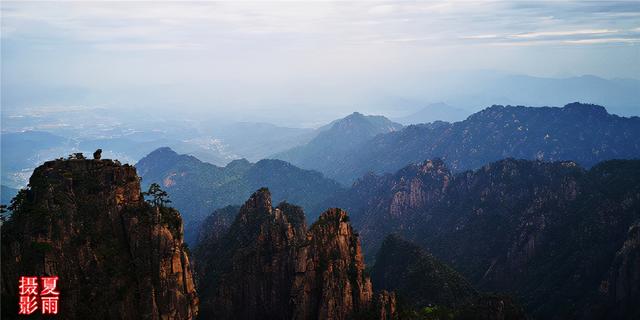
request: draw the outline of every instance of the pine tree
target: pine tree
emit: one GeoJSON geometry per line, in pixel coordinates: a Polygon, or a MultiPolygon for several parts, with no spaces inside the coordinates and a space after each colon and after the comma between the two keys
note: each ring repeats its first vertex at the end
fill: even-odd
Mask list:
{"type": "Polygon", "coordinates": [[[168,193],[161,189],[160,185],[156,183],[152,183],[149,187],[148,191],[141,194],[146,197],[151,197],[151,200],[146,200],[151,204],[156,207],[163,207],[167,204],[172,202],[168,198],[168,193]]]}

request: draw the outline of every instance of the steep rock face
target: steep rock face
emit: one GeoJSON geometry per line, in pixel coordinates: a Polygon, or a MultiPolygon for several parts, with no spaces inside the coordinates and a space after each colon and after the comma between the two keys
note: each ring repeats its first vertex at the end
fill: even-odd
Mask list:
{"type": "MultiPolygon", "coordinates": [[[[351,189],[330,202],[351,212],[354,226],[361,234],[366,257],[376,250],[387,233],[397,233],[429,250],[435,256],[460,272],[479,289],[488,291],[513,292],[531,314],[545,318],[581,317],[593,305],[600,305],[604,298],[598,295],[601,284],[606,278],[618,251],[622,248],[630,225],[640,218],[640,160],[609,160],[585,170],[573,162],[548,162],[505,159],[485,166],[478,170],[449,175],[438,166],[412,165],[396,173],[382,176],[369,175],[355,183],[351,189]],[[425,174],[415,168],[429,170],[432,174],[425,174]],[[423,201],[405,199],[428,199],[423,201]]],[[[633,274],[623,270],[635,260],[625,260],[621,257],[634,257],[625,253],[619,257],[624,278],[633,279],[633,274]]],[[[633,289],[633,285],[616,287],[623,292],[633,289]]]]}
{"type": "Polygon", "coordinates": [[[345,211],[333,208],[328,210],[321,215],[317,222],[312,225],[307,235],[306,242],[300,248],[296,261],[296,278],[294,284],[294,317],[298,319],[346,319],[355,311],[369,309],[373,296],[373,292],[370,279],[364,273],[365,267],[359,241],[348,221],[348,217],[345,211]]]}
{"type": "Polygon", "coordinates": [[[640,318],[640,307],[637,302],[640,301],[640,222],[635,222],[629,229],[627,238],[621,248],[617,253],[606,278],[600,285],[600,293],[604,296],[606,300],[601,307],[608,318],[640,318]]]}
{"type": "Polygon", "coordinates": [[[242,207],[226,233],[219,239],[210,238],[200,243],[195,251],[202,303],[202,317],[206,319],[343,319],[370,312],[375,304],[386,319],[391,319],[395,311],[395,296],[387,293],[379,303],[375,303],[370,279],[364,272],[365,267],[357,235],[349,224],[347,213],[339,209],[328,209],[307,231],[303,210],[299,207],[285,203],[272,208],[270,191],[263,188],[254,193],[242,207]]]}
{"type": "Polygon", "coordinates": [[[196,251],[199,271],[202,302],[202,317],[206,319],[210,318],[223,319],[254,319],[258,318],[273,319],[287,319],[291,317],[290,298],[295,266],[296,244],[302,242],[305,236],[304,214],[300,208],[286,204],[282,204],[276,208],[272,208],[270,193],[266,189],[258,191],[243,205],[228,232],[220,241],[208,243],[203,242],[196,251]]]}
{"type": "Polygon", "coordinates": [[[21,192],[15,200],[13,215],[2,227],[2,315],[11,318],[17,314],[18,278],[25,275],[50,275],[59,277],[58,287],[61,293],[59,314],[67,319],[193,319],[198,312],[198,302],[188,256],[184,248],[181,217],[178,212],[170,208],[155,208],[146,203],[141,196],[139,178],[134,167],[107,160],[58,160],[47,162],[35,170],[30,180],[30,189],[21,192]]]}
{"type": "Polygon", "coordinates": [[[407,166],[395,174],[382,176],[368,175],[357,181],[347,193],[331,200],[343,205],[350,211],[358,213],[353,218],[362,238],[366,243],[366,256],[372,258],[386,235],[394,233],[410,233],[414,232],[423,218],[420,212],[421,208],[428,204],[440,202],[446,193],[453,176],[440,159],[434,159],[418,164],[407,166]]]}
{"type": "MultiPolygon", "coordinates": [[[[373,310],[375,313],[368,317],[369,319],[394,320],[399,319],[399,315],[397,299],[395,292],[389,292],[385,290],[381,290],[375,297],[373,310]]],[[[364,320],[366,317],[363,317],[364,320]]]]}

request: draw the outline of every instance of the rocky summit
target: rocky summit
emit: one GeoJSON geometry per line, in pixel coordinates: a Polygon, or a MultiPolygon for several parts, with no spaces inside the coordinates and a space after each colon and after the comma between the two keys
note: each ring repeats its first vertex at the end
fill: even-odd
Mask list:
{"type": "Polygon", "coordinates": [[[640,160],[609,160],[586,169],[571,161],[551,162],[505,159],[484,165],[481,169],[453,174],[441,160],[431,160],[408,166],[392,175],[369,175],[357,181],[349,191],[330,203],[349,209],[355,227],[360,233],[367,258],[380,247],[386,235],[396,233],[426,249],[440,260],[456,269],[477,288],[484,291],[511,293],[522,302],[527,311],[537,318],[550,319],[579,318],[583,319],[620,317],[630,319],[639,312],[638,297],[638,222],[640,218],[640,160]]]}
{"type": "Polygon", "coordinates": [[[18,282],[21,276],[59,276],[57,287],[60,293],[58,314],[65,319],[194,319],[198,312],[198,303],[188,255],[183,242],[183,228],[180,214],[172,208],[155,207],[145,202],[140,190],[140,180],[134,167],[109,160],[91,160],[78,158],[46,162],[37,168],[30,179],[29,188],[21,191],[11,204],[12,215],[2,226],[2,317],[8,319],[18,317],[18,282]]]}
{"type": "Polygon", "coordinates": [[[269,190],[263,188],[254,193],[240,209],[234,221],[223,236],[208,236],[200,243],[195,252],[198,263],[199,287],[201,291],[202,317],[208,319],[336,319],[369,318],[392,319],[396,317],[394,293],[383,292],[374,295],[370,278],[365,272],[365,266],[357,233],[351,227],[347,213],[340,209],[329,209],[307,230],[302,208],[283,202],[273,209],[269,190]]]}

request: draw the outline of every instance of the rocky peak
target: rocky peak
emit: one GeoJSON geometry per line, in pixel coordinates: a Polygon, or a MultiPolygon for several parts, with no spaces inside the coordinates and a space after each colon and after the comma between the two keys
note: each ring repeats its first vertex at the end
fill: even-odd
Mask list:
{"type": "Polygon", "coordinates": [[[422,164],[418,165],[419,172],[424,175],[428,175],[432,177],[441,176],[449,176],[451,175],[450,171],[443,160],[439,158],[434,158],[436,159],[428,160],[424,161],[422,164]]]}
{"type": "Polygon", "coordinates": [[[335,224],[340,225],[341,223],[345,223],[349,221],[347,213],[343,210],[339,208],[331,208],[321,214],[317,222],[312,226],[312,230],[316,226],[333,225],[335,224]]]}
{"type": "Polygon", "coordinates": [[[191,319],[197,315],[198,305],[188,254],[184,248],[181,216],[172,208],[151,207],[141,196],[139,178],[134,167],[109,160],[68,159],[47,162],[36,169],[30,180],[29,188],[19,194],[11,217],[2,227],[2,277],[8,281],[2,281],[2,315],[11,319],[17,312],[17,292],[18,278],[23,275],[59,276],[59,290],[62,294],[58,313],[67,319],[158,319],[162,318],[191,319]]]}
{"type": "Polygon", "coordinates": [[[367,115],[357,112],[353,112],[353,113],[344,118],[334,121],[330,130],[331,130],[341,133],[347,133],[373,137],[377,134],[390,132],[398,130],[402,128],[402,125],[394,122],[383,116],[371,115],[367,115]]]}
{"type": "Polygon", "coordinates": [[[427,202],[431,202],[439,200],[444,196],[452,178],[452,175],[447,167],[441,159],[435,159],[433,160],[427,160],[420,164],[411,165],[400,171],[395,178],[391,190],[393,193],[393,197],[388,205],[389,207],[389,213],[393,216],[400,216],[408,210],[417,208],[422,206],[427,202]]]}
{"type": "Polygon", "coordinates": [[[625,318],[625,316],[631,316],[631,318],[637,318],[640,314],[640,308],[637,303],[640,299],[640,221],[637,221],[629,227],[626,240],[616,254],[606,277],[600,284],[599,292],[605,299],[599,308],[602,308],[601,312],[608,318],[625,318]]]}
{"type": "Polygon", "coordinates": [[[291,294],[291,284],[293,280],[297,244],[304,240],[305,234],[304,215],[299,207],[284,203],[275,208],[271,207],[271,194],[267,188],[261,188],[253,194],[240,209],[236,218],[224,236],[199,243],[195,252],[198,261],[199,279],[202,303],[202,318],[213,317],[225,319],[289,318],[292,311],[289,302],[291,294]]]}
{"type": "Polygon", "coordinates": [[[343,119],[348,120],[359,119],[363,119],[366,117],[362,113],[355,111],[354,112],[343,119]]]}
{"type": "Polygon", "coordinates": [[[365,268],[364,261],[358,237],[351,227],[347,213],[339,208],[334,208],[326,210],[311,227],[307,235],[307,245],[302,247],[298,254],[296,266],[296,278],[294,284],[295,318],[308,319],[346,319],[355,313],[371,309],[373,300],[373,290],[369,276],[364,273],[365,268]]]}
{"type": "Polygon", "coordinates": [[[161,147],[159,148],[154,150],[146,156],[144,157],[151,160],[156,159],[164,159],[165,161],[168,159],[175,159],[181,156],[169,147],[161,147]]]}
{"type": "Polygon", "coordinates": [[[246,201],[241,210],[241,212],[248,214],[252,213],[254,211],[265,211],[269,213],[272,211],[271,195],[270,191],[266,188],[261,188],[256,192],[246,201]]]}
{"type": "Polygon", "coordinates": [[[301,319],[346,319],[362,312],[368,312],[375,307],[384,308],[385,319],[390,319],[395,310],[395,296],[390,294],[381,295],[380,301],[375,301],[370,279],[364,272],[365,267],[358,236],[351,227],[347,213],[340,209],[329,209],[307,230],[302,208],[286,203],[281,203],[275,208],[271,208],[270,192],[264,188],[254,193],[241,208],[236,219],[224,237],[217,241],[200,244],[196,251],[199,268],[203,318],[214,314],[221,319],[288,318],[301,319]]]}
{"type": "Polygon", "coordinates": [[[230,162],[225,166],[228,169],[247,169],[251,167],[252,163],[245,158],[241,158],[243,159],[237,159],[230,162]]]}
{"type": "Polygon", "coordinates": [[[201,167],[203,166],[219,168],[211,164],[204,163],[191,155],[181,154],[176,153],[175,151],[168,147],[162,147],[153,151],[138,161],[135,165],[138,169],[141,176],[145,177],[145,181],[150,178],[150,180],[156,180],[156,182],[163,180],[156,177],[148,177],[147,175],[151,172],[164,171],[164,169],[172,167],[179,164],[182,167],[201,167]]]}
{"type": "Polygon", "coordinates": [[[582,114],[602,116],[607,116],[608,114],[607,110],[602,106],[593,104],[589,104],[577,102],[574,102],[566,105],[562,108],[564,112],[570,112],[578,114],[582,114]]]}

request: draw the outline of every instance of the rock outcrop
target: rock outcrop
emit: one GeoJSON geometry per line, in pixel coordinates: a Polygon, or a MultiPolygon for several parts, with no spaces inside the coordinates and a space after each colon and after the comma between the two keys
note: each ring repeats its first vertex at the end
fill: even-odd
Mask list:
{"type": "Polygon", "coordinates": [[[307,230],[303,210],[299,207],[284,202],[272,208],[270,191],[263,188],[254,193],[241,208],[235,220],[224,236],[218,239],[211,237],[201,242],[195,251],[202,303],[202,319],[348,319],[373,312],[371,308],[378,307],[385,320],[395,316],[395,295],[386,293],[380,303],[375,302],[370,279],[365,273],[365,267],[358,236],[351,227],[347,213],[339,209],[329,209],[307,230]]]}
{"type": "Polygon", "coordinates": [[[198,311],[198,303],[188,255],[183,242],[183,229],[180,214],[172,208],[153,207],[144,201],[140,189],[140,180],[133,167],[108,160],[69,159],[46,162],[35,170],[30,180],[29,189],[20,192],[13,203],[11,218],[2,225],[2,318],[15,318],[18,310],[18,280],[20,276],[58,276],[60,296],[58,315],[66,319],[194,319],[198,311]]]}
{"type": "Polygon", "coordinates": [[[600,294],[604,297],[604,301],[600,306],[600,314],[605,314],[607,318],[620,319],[626,318],[633,319],[640,318],[640,307],[638,303],[640,300],[640,221],[633,224],[629,229],[627,238],[623,245],[617,253],[606,278],[601,282],[600,289],[600,294]]]}
{"type": "Polygon", "coordinates": [[[347,319],[352,313],[370,308],[373,296],[373,292],[370,278],[364,274],[365,267],[360,245],[358,238],[348,221],[348,215],[344,210],[332,208],[322,214],[317,222],[312,225],[297,253],[293,297],[295,307],[293,316],[297,319],[347,319]]]}
{"type": "Polygon", "coordinates": [[[505,159],[484,165],[481,169],[455,174],[449,173],[442,161],[434,160],[408,166],[394,174],[380,176],[369,175],[355,183],[349,191],[330,202],[349,211],[355,228],[360,232],[365,257],[371,258],[387,234],[394,233],[418,244],[465,276],[479,290],[490,292],[508,292],[522,302],[527,311],[537,318],[579,318],[589,312],[596,318],[606,318],[614,310],[622,310],[617,314],[626,315],[635,310],[627,303],[637,297],[637,264],[634,233],[626,234],[630,227],[640,219],[640,160],[611,160],[603,162],[587,170],[571,161],[551,162],[505,159]],[[605,309],[593,309],[609,299],[605,309]]]}
{"type": "Polygon", "coordinates": [[[285,204],[272,209],[270,193],[265,189],[254,194],[242,207],[226,235],[218,241],[202,242],[196,250],[202,300],[202,319],[290,319],[292,312],[289,301],[295,269],[296,246],[304,240],[305,232],[304,217],[301,208],[285,204]]]}

